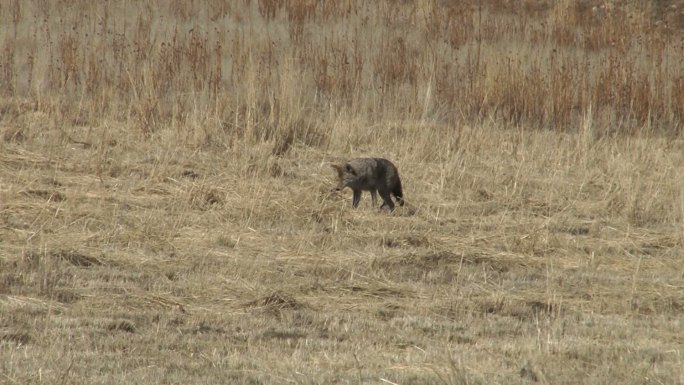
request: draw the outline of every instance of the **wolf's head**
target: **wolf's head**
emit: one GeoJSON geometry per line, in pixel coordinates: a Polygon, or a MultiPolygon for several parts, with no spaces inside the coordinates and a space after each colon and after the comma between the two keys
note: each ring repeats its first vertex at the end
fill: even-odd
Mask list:
{"type": "Polygon", "coordinates": [[[354,182],[357,177],[357,173],[350,164],[346,163],[347,164],[331,164],[332,168],[336,170],[338,175],[338,183],[334,191],[340,191],[354,182]]]}

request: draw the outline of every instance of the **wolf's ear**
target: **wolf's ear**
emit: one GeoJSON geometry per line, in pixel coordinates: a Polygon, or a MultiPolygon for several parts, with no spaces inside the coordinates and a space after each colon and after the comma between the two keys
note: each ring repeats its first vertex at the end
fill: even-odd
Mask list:
{"type": "Polygon", "coordinates": [[[353,175],[356,175],[356,173],[355,171],[350,164],[347,163],[345,166],[345,171],[353,175]]]}

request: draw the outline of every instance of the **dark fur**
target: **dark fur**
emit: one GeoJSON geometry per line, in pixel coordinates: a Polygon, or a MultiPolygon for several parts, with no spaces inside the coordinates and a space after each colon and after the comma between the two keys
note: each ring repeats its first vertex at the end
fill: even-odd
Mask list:
{"type": "Polygon", "coordinates": [[[391,198],[393,194],[400,206],[404,205],[402,186],[398,171],[395,165],[387,159],[381,158],[355,158],[342,165],[331,165],[338,172],[339,183],[335,190],[339,191],[349,186],[353,191],[353,207],[358,207],[363,190],[371,193],[373,207],[376,201],[376,192],[380,195],[383,200],[382,208],[386,206],[392,211],[395,205],[391,198]]]}

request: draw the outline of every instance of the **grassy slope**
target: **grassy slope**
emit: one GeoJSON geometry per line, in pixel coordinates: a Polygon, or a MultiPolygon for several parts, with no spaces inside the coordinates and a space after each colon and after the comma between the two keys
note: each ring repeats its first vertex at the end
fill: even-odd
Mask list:
{"type": "MultiPolygon", "coordinates": [[[[228,89],[216,95],[201,87],[191,96],[166,97],[164,93],[192,86],[191,75],[168,78],[170,89],[144,82],[162,75],[127,69],[142,93],[101,79],[93,96],[70,99],[48,94],[52,86],[78,97],[89,78],[83,75],[80,85],[51,85],[45,55],[42,92],[21,94],[29,76],[15,66],[14,93],[3,98],[2,140],[0,144],[0,383],[507,383],[676,383],[684,381],[681,355],[684,300],[684,194],[684,142],[674,135],[606,135],[618,127],[656,129],[640,120],[638,108],[630,109],[631,122],[615,118],[624,112],[608,103],[554,122],[548,109],[534,110],[534,89],[495,88],[495,76],[479,85],[503,96],[484,116],[471,117],[459,95],[448,95],[420,69],[413,89],[410,73],[389,71],[385,78],[397,94],[384,105],[374,93],[343,91],[344,71],[297,79],[300,69],[284,66],[269,71],[252,62],[239,74],[246,84],[237,96],[228,89]],[[371,209],[367,195],[358,211],[350,208],[351,193],[333,194],[330,162],[361,155],[384,155],[399,165],[408,205],[390,214],[371,209]],[[313,93],[346,103],[307,109],[313,93]],[[568,124],[567,130],[532,130],[525,127],[568,124]],[[458,118],[444,115],[451,103],[463,107],[458,118]]],[[[660,93],[658,126],[678,130],[681,110],[660,93]]],[[[291,28],[284,35],[297,40],[296,20],[278,14],[269,28],[291,28]]],[[[265,23],[255,6],[228,10],[255,23],[265,23]]],[[[558,19],[559,9],[534,8],[528,1],[530,15],[558,19]]],[[[30,1],[22,10],[26,24],[40,7],[30,1]]],[[[389,9],[364,9],[379,20],[389,9]]],[[[79,55],[78,68],[87,73],[87,55],[79,55]]],[[[150,30],[164,36],[170,28],[153,24],[150,30]]],[[[173,8],[180,21],[186,11],[180,2],[173,8]]],[[[363,56],[375,53],[372,47],[360,47],[363,56]]],[[[509,20],[511,9],[501,9],[503,20],[509,20]]],[[[321,27],[304,23],[306,32],[321,27]]],[[[568,57],[581,57],[572,46],[568,57]]],[[[562,103],[560,92],[550,98],[562,103]]]]}

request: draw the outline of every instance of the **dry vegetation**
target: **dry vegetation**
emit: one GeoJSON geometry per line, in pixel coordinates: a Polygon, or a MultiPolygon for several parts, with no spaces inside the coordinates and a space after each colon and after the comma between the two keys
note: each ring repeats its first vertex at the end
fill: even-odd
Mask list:
{"type": "Polygon", "coordinates": [[[463,1],[163,0],[152,1],[6,0],[0,2],[0,384],[236,383],[377,384],[671,384],[684,382],[684,1],[578,0],[463,1]],[[357,211],[350,208],[351,193],[333,194],[331,162],[365,154],[393,159],[403,176],[407,206],[390,213],[370,209],[367,195],[357,211]]]}

